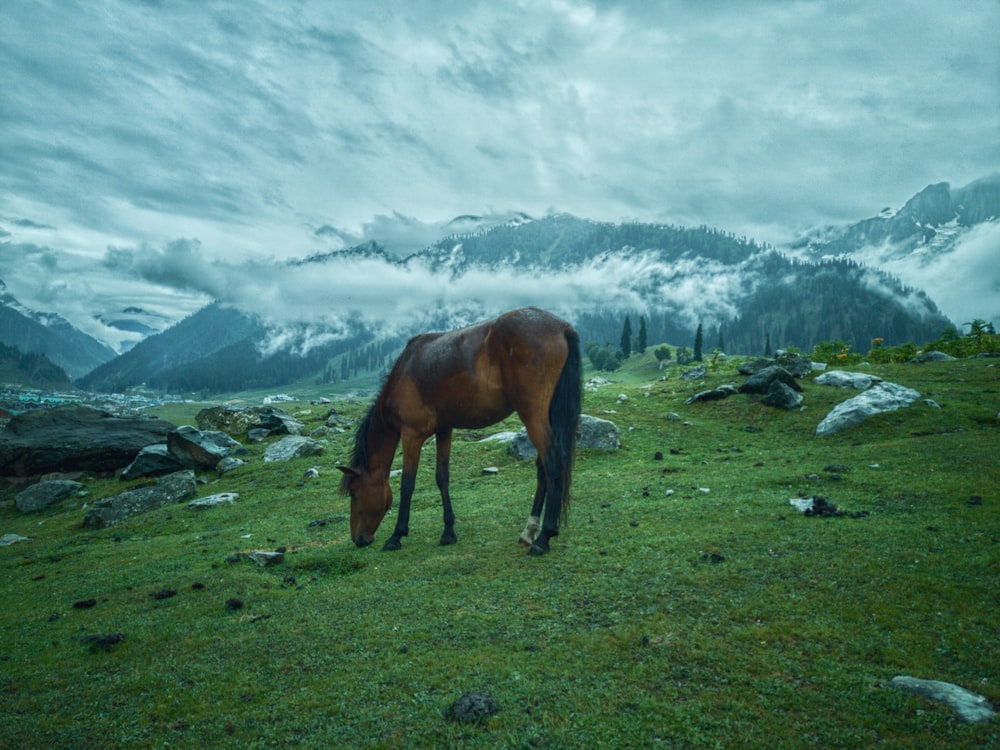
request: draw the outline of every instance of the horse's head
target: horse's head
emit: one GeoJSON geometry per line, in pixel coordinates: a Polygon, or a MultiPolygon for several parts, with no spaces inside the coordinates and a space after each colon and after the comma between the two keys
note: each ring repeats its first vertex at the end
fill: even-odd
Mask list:
{"type": "Polygon", "coordinates": [[[364,547],[372,543],[376,531],[392,504],[392,492],[387,478],[363,469],[337,466],[344,474],[341,484],[341,493],[350,496],[350,522],[351,538],[358,547],[364,547]]]}

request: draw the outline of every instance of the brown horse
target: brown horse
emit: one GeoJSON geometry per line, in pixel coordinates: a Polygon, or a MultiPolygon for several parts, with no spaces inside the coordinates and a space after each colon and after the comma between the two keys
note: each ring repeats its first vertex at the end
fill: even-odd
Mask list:
{"type": "Polygon", "coordinates": [[[537,450],[537,486],[529,521],[519,541],[529,546],[529,554],[540,555],[549,550],[549,539],[558,534],[558,524],[568,508],[574,448],[582,395],[579,335],[568,323],[542,309],[524,308],[453,332],[420,334],[409,341],[387,377],[380,393],[356,431],[350,466],[342,467],[341,492],[351,498],[350,528],[356,546],[368,546],[393,500],[388,477],[398,443],[402,440],[403,462],[400,504],[395,529],[382,550],[398,550],[408,531],[411,499],[422,445],[433,434],[436,439],[436,480],[443,502],[444,530],[439,544],[455,544],[454,517],[449,492],[449,459],[454,428],[483,428],[517,412],[537,450]]]}

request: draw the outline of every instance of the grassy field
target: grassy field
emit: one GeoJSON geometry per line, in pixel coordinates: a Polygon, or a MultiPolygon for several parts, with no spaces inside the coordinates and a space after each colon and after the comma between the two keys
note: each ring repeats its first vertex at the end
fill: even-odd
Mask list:
{"type": "MultiPolygon", "coordinates": [[[[535,466],[508,458],[504,447],[477,439],[518,423],[456,436],[451,467],[459,544],[439,548],[441,521],[430,443],[420,469],[409,536],[396,554],[379,551],[395,519],[389,514],[372,548],[356,549],[349,540],[346,501],[335,493],[351,436],[331,436],[324,457],[263,464],[263,445],[252,445],[248,466],[202,485],[200,493],[239,492],[236,505],[195,512],[179,504],[95,533],[81,528],[85,504],[125,489],[114,479],[91,480],[86,498],[30,515],[19,514],[9,495],[0,506],[0,531],[32,539],[0,550],[0,748],[399,748],[679,748],[1000,747],[1000,722],[966,725],[948,708],[888,687],[892,676],[906,674],[956,683],[1000,702],[1000,359],[868,368],[884,378],[916,389],[942,407],[918,403],[825,439],[813,436],[817,422],[850,392],[804,382],[806,411],[780,412],[742,394],[717,403],[683,404],[694,391],[742,379],[725,367],[692,384],[638,360],[584,400],[584,412],[615,421],[623,433],[619,452],[578,452],[570,521],[546,558],[531,558],[515,543],[529,509],[535,466]],[[442,711],[468,690],[487,690],[499,702],[500,712],[477,726],[444,721],[442,711]],[[807,518],[788,505],[790,497],[816,495],[865,517],[807,518]],[[261,568],[236,552],[286,547],[284,563],[261,568]],[[121,633],[125,639],[104,649],[81,641],[88,636],[121,633]],[[319,479],[302,477],[315,464],[319,479]]],[[[310,427],[323,423],[328,406],[290,405],[310,427]]],[[[168,419],[191,422],[198,405],[169,406],[168,419]]],[[[360,417],[367,402],[337,403],[343,414],[360,417]]]]}

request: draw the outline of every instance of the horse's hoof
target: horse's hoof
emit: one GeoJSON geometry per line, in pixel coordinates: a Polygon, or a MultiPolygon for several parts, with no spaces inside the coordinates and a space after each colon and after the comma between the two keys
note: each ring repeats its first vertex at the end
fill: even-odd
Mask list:
{"type": "Polygon", "coordinates": [[[549,550],[548,545],[542,546],[537,540],[529,546],[528,551],[528,555],[535,556],[540,556],[546,554],[549,550]]]}
{"type": "Polygon", "coordinates": [[[441,537],[439,541],[439,545],[444,546],[456,544],[458,540],[456,535],[452,532],[444,532],[441,537]]]}
{"type": "Polygon", "coordinates": [[[381,551],[396,551],[400,550],[402,546],[400,540],[388,539],[384,544],[381,551]]]}

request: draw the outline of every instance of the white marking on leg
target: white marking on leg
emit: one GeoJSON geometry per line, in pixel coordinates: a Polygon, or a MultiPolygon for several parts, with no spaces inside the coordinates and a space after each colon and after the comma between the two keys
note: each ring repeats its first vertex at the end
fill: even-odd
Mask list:
{"type": "Polygon", "coordinates": [[[519,543],[525,545],[530,546],[538,535],[540,529],[541,523],[540,517],[529,515],[526,526],[519,538],[519,543]]]}

